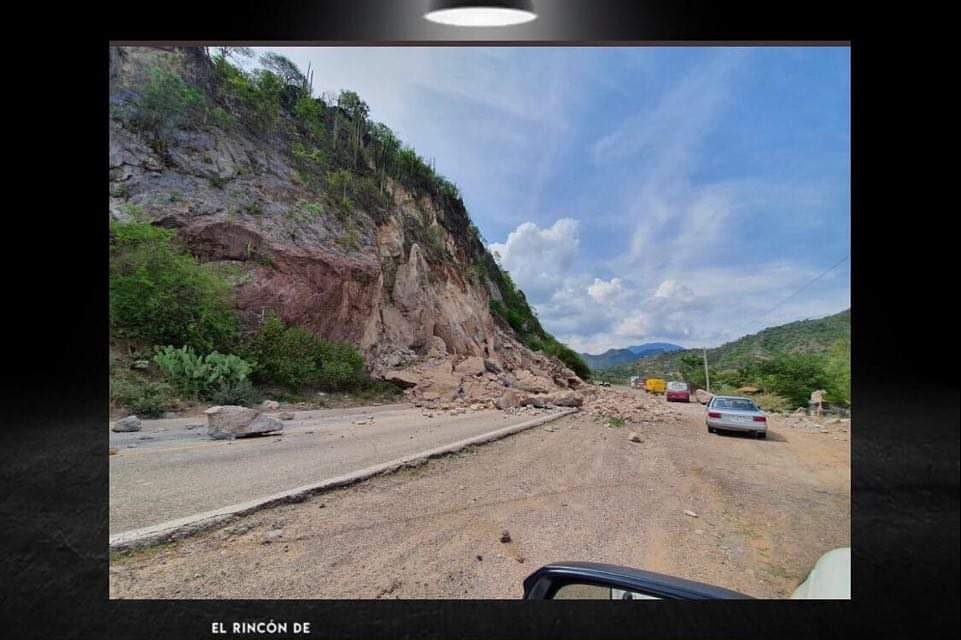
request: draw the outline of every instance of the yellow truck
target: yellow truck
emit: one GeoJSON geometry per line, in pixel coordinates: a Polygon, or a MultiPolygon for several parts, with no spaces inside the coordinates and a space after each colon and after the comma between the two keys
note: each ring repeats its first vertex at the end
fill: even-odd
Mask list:
{"type": "Polygon", "coordinates": [[[660,394],[665,393],[666,387],[666,382],[664,379],[656,378],[647,378],[644,383],[645,392],[656,394],[660,394]]]}

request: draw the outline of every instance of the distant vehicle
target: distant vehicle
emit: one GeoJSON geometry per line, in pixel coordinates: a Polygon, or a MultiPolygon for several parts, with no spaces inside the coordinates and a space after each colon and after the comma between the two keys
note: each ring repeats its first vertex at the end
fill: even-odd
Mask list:
{"type": "Polygon", "coordinates": [[[607,387],[611,386],[610,385],[610,383],[602,380],[597,382],[598,386],[607,387]]]}
{"type": "MultiPolygon", "coordinates": [[[[583,562],[566,562],[547,565],[539,569],[524,580],[524,599],[592,599],[615,600],[688,599],[753,599],[747,595],[719,587],[656,573],[621,566],[583,562]]],[[[792,593],[791,599],[850,599],[850,575],[851,571],[850,546],[829,551],[820,557],[804,581],[792,593]]]]}
{"type": "Polygon", "coordinates": [[[765,438],[767,429],[766,415],[751,398],[739,396],[714,396],[707,405],[706,424],[710,433],[716,433],[720,431],[736,431],[749,432],[758,438],[765,438]]]}
{"type": "Polygon", "coordinates": [[[671,381],[667,383],[666,390],[666,400],[669,402],[675,401],[684,402],[690,402],[690,387],[688,383],[680,381],[671,381]]]}
{"type": "Polygon", "coordinates": [[[649,378],[645,380],[644,386],[645,390],[649,393],[657,394],[664,393],[666,389],[666,381],[659,378],[649,378]]]}

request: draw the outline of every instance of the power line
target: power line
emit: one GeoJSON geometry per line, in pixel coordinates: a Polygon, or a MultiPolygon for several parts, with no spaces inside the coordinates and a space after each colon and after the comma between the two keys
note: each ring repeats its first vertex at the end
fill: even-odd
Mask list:
{"type": "Polygon", "coordinates": [[[769,314],[773,311],[816,282],[835,269],[846,261],[849,258],[848,254],[839,261],[810,281],[797,290],[789,296],[757,318],[762,318],[769,314]]]}
{"type": "Polygon", "coordinates": [[[758,316],[754,317],[753,321],[755,322],[767,316],[819,280],[838,267],[850,258],[850,253],[836,263],[820,274],[808,282],[803,285],[786,298],[782,300],[774,306],[769,309],[765,312],[758,316]]]}

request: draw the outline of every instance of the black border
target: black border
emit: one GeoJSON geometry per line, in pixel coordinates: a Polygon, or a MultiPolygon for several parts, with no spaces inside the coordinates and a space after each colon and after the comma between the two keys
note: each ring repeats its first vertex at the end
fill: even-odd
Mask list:
{"type": "Polygon", "coordinates": [[[937,185],[951,185],[950,163],[942,168],[917,143],[925,138],[952,152],[936,123],[951,107],[931,94],[947,80],[930,62],[938,57],[924,24],[903,11],[866,16],[834,3],[745,3],[680,0],[553,0],[565,19],[550,23],[546,12],[527,29],[470,39],[473,44],[531,44],[556,37],[570,44],[808,43],[850,41],[852,49],[852,278],[855,429],[853,433],[853,601],[664,603],[642,610],[597,603],[306,601],[108,601],[106,583],[107,459],[102,438],[106,412],[106,217],[99,213],[106,199],[106,154],[107,45],[109,41],[188,40],[363,44],[464,43],[407,18],[422,0],[386,0],[255,2],[220,3],[178,2],[75,7],[74,13],[58,13],[67,31],[42,38],[51,60],[31,67],[51,96],[21,95],[19,105],[36,123],[10,129],[24,146],[11,158],[39,187],[11,180],[7,189],[33,195],[26,206],[8,206],[7,247],[23,251],[8,266],[7,346],[24,352],[2,368],[7,398],[0,430],[3,608],[10,637],[207,637],[214,620],[310,620],[316,637],[344,638],[563,637],[839,637],[862,631],[877,636],[949,636],[958,627],[959,525],[959,407],[953,301],[956,290],[955,237],[947,225],[953,200],[938,198],[937,185]],[[35,228],[19,228],[27,220],[41,223],[35,228]]]}

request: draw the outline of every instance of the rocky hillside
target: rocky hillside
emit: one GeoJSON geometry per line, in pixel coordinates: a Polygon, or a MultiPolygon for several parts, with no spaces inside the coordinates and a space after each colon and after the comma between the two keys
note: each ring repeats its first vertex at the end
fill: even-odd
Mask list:
{"type": "Polygon", "coordinates": [[[312,97],[308,78],[279,55],[264,61],[265,69],[247,73],[230,62],[229,53],[170,47],[111,48],[110,188],[109,213],[114,220],[137,220],[172,229],[196,257],[230,275],[236,311],[249,329],[271,312],[326,339],[352,343],[362,349],[371,375],[399,383],[418,396],[455,399],[498,398],[508,386],[539,393],[580,386],[582,380],[568,365],[578,366],[578,359],[543,330],[506,273],[502,272],[489,254],[456,189],[385,126],[368,120],[366,104],[350,91],[328,100],[312,97]]]}

